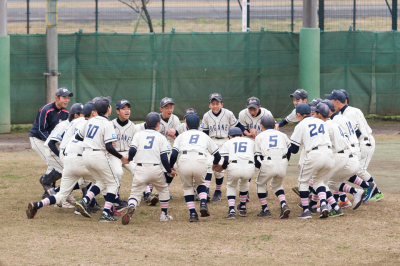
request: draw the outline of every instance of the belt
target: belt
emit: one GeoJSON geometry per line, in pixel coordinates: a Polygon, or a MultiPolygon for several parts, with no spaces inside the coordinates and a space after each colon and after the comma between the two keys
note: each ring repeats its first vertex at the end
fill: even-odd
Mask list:
{"type": "Polygon", "coordinates": [[[367,143],[366,146],[371,146],[371,144],[369,143],[367,143]]]}
{"type": "Polygon", "coordinates": [[[93,151],[102,151],[99,149],[93,149],[93,151]]]}
{"type": "MultiPolygon", "coordinates": [[[[142,163],[137,163],[137,166],[142,166],[142,163]]],[[[156,166],[160,164],[158,164],[153,164],[153,166],[156,166]]]]}
{"type": "MultiPolygon", "coordinates": [[[[77,156],[83,156],[81,154],[77,154],[77,156]]],[[[68,154],[65,154],[65,156],[68,156],[68,154]]]]}
{"type": "MultiPolygon", "coordinates": [[[[318,150],[318,146],[313,148],[311,149],[313,150],[318,150]]],[[[330,148],[332,147],[328,146],[329,149],[332,149],[330,148]]]]}
{"type": "Polygon", "coordinates": [[[351,144],[351,147],[355,147],[355,145],[353,144],[351,144]]]}
{"type": "MultiPolygon", "coordinates": [[[[182,154],[187,154],[189,152],[187,151],[183,151],[182,154]]],[[[202,155],[204,154],[199,152],[198,155],[202,155]]]]}
{"type": "MultiPolygon", "coordinates": [[[[232,160],[231,163],[237,163],[237,160],[232,160]]],[[[248,161],[249,164],[255,164],[251,161],[248,161]]]]}
{"type": "Polygon", "coordinates": [[[370,139],[367,137],[365,137],[364,140],[367,141],[370,139]]]}
{"type": "Polygon", "coordinates": [[[342,150],[337,153],[344,153],[344,150],[342,150]]]}
{"type": "Polygon", "coordinates": [[[353,154],[352,156],[350,153],[349,158],[353,158],[353,154]]]}
{"type": "MultiPolygon", "coordinates": [[[[281,157],[283,158],[281,159],[286,159],[288,157],[285,155],[281,157]]],[[[271,157],[267,157],[266,159],[268,160],[272,160],[271,157]]]]}

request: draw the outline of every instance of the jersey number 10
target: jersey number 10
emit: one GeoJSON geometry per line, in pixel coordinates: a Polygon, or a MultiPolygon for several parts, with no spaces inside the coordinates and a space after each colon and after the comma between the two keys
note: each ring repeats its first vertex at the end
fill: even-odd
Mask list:
{"type": "Polygon", "coordinates": [[[89,124],[89,129],[88,129],[86,137],[92,139],[93,139],[97,132],[99,128],[99,126],[94,126],[91,124],[89,124]]]}

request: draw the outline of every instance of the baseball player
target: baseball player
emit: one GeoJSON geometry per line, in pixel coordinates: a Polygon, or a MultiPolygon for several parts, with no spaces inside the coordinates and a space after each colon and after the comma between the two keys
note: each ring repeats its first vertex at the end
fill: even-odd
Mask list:
{"type": "Polygon", "coordinates": [[[236,215],[235,207],[236,191],[239,184],[239,191],[240,203],[237,207],[240,216],[244,217],[247,216],[247,212],[246,203],[249,186],[248,185],[248,181],[252,176],[255,170],[254,161],[254,151],[255,145],[254,140],[247,138],[242,138],[243,134],[240,128],[233,127],[229,130],[228,134],[230,141],[225,142],[221,150],[221,156],[225,158],[221,167],[214,167],[216,171],[220,171],[228,169],[227,194],[228,204],[229,205],[228,214],[224,217],[227,219],[235,219],[236,215]]]}
{"type": "Polygon", "coordinates": [[[308,94],[305,90],[301,89],[298,89],[293,93],[289,96],[293,98],[293,104],[295,107],[295,109],[283,120],[282,120],[278,123],[279,127],[283,127],[284,126],[290,122],[294,123],[295,122],[299,122],[297,115],[296,110],[297,105],[303,103],[307,103],[308,95],[308,94]]]}
{"type": "Polygon", "coordinates": [[[206,217],[210,216],[207,206],[207,191],[205,183],[205,178],[208,166],[206,153],[208,153],[214,156],[213,164],[217,165],[221,158],[218,147],[211,138],[199,130],[200,123],[200,119],[197,113],[188,113],[185,119],[188,130],[179,135],[175,140],[170,162],[170,166],[172,169],[180,153],[180,155],[178,164],[185,200],[190,213],[190,222],[198,222],[199,220],[198,215],[195,209],[194,196],[194,190],[196,187],[200,200],[200,209],[201,217],[206,217]]]}
{"type": "Polygon", "coordinates": [[[261,205],[261,212],[256,216],[270,218],[271,214],[267,204],[267,184],[271,179],[271,186],[280,203],[281,211],[279,218],[282,219],[289,219],[290,210],[287,204],[285,195],[282,183],[287,171],[288,161],[290,158],[290,153],[287,152],[291,144],[287,135],[274,129],[275,123],[275,118],[271,115],[265,115],[261,120],[262,132],[255,138],[255,155],[260,157],[261,159],[260,171],[256,181],[257,187],[257,192],[261,205]]]}
{"type": "MultiPolygon", "coordinates": [[[[52,195],[39,202],[33,202],[29,203],[26,212],[28,219],[33,219],[39,209],[45,206],[56,204],[57,205],[62,205],[66,201],[72,190],[76,188],[78,180],[82,178],[94,181],[94,180],[85,166],[82,159],[82,153],[83,151],[82,142],[70,137],[69,143],[65,146],[64,167],[63,175],[61,180],[60,191],[56,195],[52,195]]],[[[95,112],[93,102],[89,102],[84,105],[83,111],[86,119],[90,119],[97,115],[96,110],[95,112]]],[[[87,123],[82,121],[76,125],[78,129],[87,123]]],[[[95,184],[104,190],[105,183],[95,184]]]]}
{"type": "Polygon", "coordinates": [[[289,151],[294,154],[298,152],[300,145],[304,145],[305,157],[302,163],[298,181],[299,185],[299,189],[303,210],[298,216],[298,218],[305,219],[311,219],[311,214],[309,208],[308,195],[309,197],[308,184],[310,179],[312,178],[314,187],[319,197],[321,205],[321,211],[320,218],[325,218],[329,217],[329,213],[326,198],[326,188],[324,182],[325,177],[334,165],[334,160],[331,148],[331,142],[328,133],[326,132],[324,122],[321,120],[310,116],[311,110],[309,105],[305,103],[300,103],[296,107],[297,118],[300,122],[295,128],[290,140],[291,144],[289,151]]]}
{"type": "MultiPolygon", "coordinates": [[[[202,121],[201,127],[204,133],[210,136],[220,149],[221,149],[224,143],[228,141],[228,132],[230,128],[235,127],[239,127],[244,133],[245,129],[241,123],[237,121],[233,113],[227,109],[223,108],[222,96],[218,93],[213,93],[209,95],[209,106],[210,110],[204,114],[202,121]]],[[[214,171],[214,175],[216,179],[216,189],[213,196],[212,201],[217,201],[221,200],[222,196],[221,189],[223,181],[224,172],[218,172],[214,171]]],[[[208,185],[211,181],[211,177],[207,174],[206,184],[208,185]]],[[[209,163],[211,166],[211,161],[209,163]]]]}
{"type": "Polygon", "coordinates": [[[160,125],[160,115],[154,112],[152,112],[147,115],[145,120],[146,126],[146,130],[139,132],[135,134],[130,145],[129,156],[129,161],[132,161],[135,156],[136,165],[135,174],[133,177],[130,196],[128,202],[129,206],[126,212],[122,218],[122,224],[127,225],[135,211],[141,200],[141,194],[149,182],[158,190],[161,208],[160,221],[170,221],[174,218],[167,213],[169,201],[169,190],[163,171],[163,166],[169,176],[175,175],[175,169],[171,169],[169,163],[167,154],[171,149],[167,140],[163,135],[158,132],[160,125]]]}
{"type": "MultiPolygon", "coordinates": [[[[37,115],[29,134],[30,141],[32,149],[36,151],[42,159],[48,166],[46,171],[46,175],[57,176],[57,179],[61,178],[61,174],[52,169],[54,169],[54,165],[49,165],[47,161],[46,154],[46,147],[44,146],[45,142],[53,130],[59,122],[68,119],[69,112],[66,108],[73,93],[69,92],[66,88],[59,88],[55,94],[55,102],[50,103],[40,108],[37,115]]],[[[43,199],[49,195],[47,193],[43,193],[43,199]]]]}
{"type": "MultiPolygon", "coordinates": [[[[82,141],[85,148],[82,155],[85,166],[92,175],[96,182],[105,184],[107,191],[105,198],[105,203],[103,211],[100,217],[100,221],[105,222],[112,222],[118,220],[111,215],[113,203],[115,199],[120,185],[118,177],[113,172],[111,162],[109,158],[110,154],[120,159],[122,164],[129,164],[128,158],[116,151],[112,143],[118,141],[113,124],[108,118],[111,113],[111,97],[99,97],[94,104],[98,115],[92,119],[82,128],[78,130],[75,138],[82,141]]],[[[88,204],[95,196],[101,192],[101,188],[97,185],[93,185],[87,195],[77,202],[76,206],[84,217],[91,218],[90,211],[88,204]]]]}
{"type": "MultiPolygon", "coordinates": [[[[357,174],[361,179],[369,183],[375,183],[373,178],[367,171],[368,166],[373,155],[375,148],[375,140],[372,134],[372,131],[367,122],[361,110],[357,108],[348,106],[345,102],[346,102],[346,97],[344,93],[340,91],[334,91],[330,94],[324,96],[332,101],[336,110],[344,116],[354,121],[358,126],[359,130],[360,131],[356,132],[359,142],[361,153],[360,164],[360,168],[357,174]]],[[[362,200],[365,202],[368,200],[375,201],[379,201],[384,197],[382,192],[376,187],[373,192],[366,190],[366,197],[362,200]],[[373,193],[369,200],[369,193],[373,193]]]]}

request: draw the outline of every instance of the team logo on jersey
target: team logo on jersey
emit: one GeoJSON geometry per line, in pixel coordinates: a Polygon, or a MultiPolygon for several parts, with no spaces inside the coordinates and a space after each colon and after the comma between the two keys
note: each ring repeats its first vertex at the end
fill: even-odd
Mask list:
{"type": "Polygon", "coordinates": [[[202,129],[204,127],[204,123],[202,122],[200,126],[202,129]]]}
{"type": "Polygon", "coordinates": [[[112,138],[116,138],[115,139],[117,138],[116,134],[112,134],[112,138]]]}
{"type": "Polygon", "coordinates": [[[167,145],[167,150],[171,150],[171,146],[169,145],[167,145]]]}
{"type": "Polygon", "coordinates": [[[56,138],[60,140],[62,140],[62,137],[59,133],[56,138]]]}

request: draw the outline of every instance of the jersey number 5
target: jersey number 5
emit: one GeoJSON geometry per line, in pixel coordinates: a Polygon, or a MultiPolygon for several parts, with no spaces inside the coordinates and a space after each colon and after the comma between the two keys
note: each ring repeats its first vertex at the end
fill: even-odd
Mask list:
{"type": "Polygon", "coordinates": [[[86,137],[91,138],[89,139],[93,139],[97,132],[99,128],[98,126],[94,126],[91,124],[89,124],[89,129],[88,129],[86,137]]]}
{"type": "Polygon", "coordinates": [[[310,124],[307,126],[311,128],[310,133],[310,137],[316,136],[318,133],[325,134],[324,127],[324,126],[322,123],[318,129],[318,132],[315,132],[317,126],[315,125],[317,124],[310,124]]]}
{"type": "Polygon", "coordinates": [[[272,147],[277,147],[277,135],[272,135],[274,136],[270,136],[270,141],[269,139],[270,143],[269,145],[270,149],[272,147]]]}
{"type": "Polygon", "coordinates": [[[149,141],[148,145],[146,145],[145,144],[144,149],[152,149],[154,141],[154,138],[156,137],[152,136],[148,136],[146,139],[150,140],[149,141]]]}

